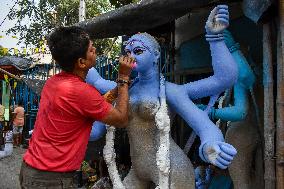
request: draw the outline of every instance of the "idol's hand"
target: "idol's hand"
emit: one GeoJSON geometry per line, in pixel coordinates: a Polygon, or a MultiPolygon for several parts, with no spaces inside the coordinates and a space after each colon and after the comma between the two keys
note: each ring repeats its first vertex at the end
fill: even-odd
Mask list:
{"type": "Polygon", "coordinates": [[[227,143],[223,142],[209,142],[205,143],[202,150],[203,156],[207,161],[208,162],[213,164],[213,165],[217,166],[222,169],[226,169],[233,159],[234,157],[237,153],[236,149],[231,145],[227,143]]]}
{"type": "Polygon", "coordinates": [[[228,6],[226,5],[219,5],[213,9],[210,14],[207,20],[205,27],[206,31],[208,35],[221,34],[222,34],[225,29],[229,26],[229,15],[228,6]]]}
{"type": "Polygon", "coordinates": [[[135,59],[132,57],[125,56],[121,56],[119,59],[119,69],[118,74],[120,78],[123,77],[129,77],[131,73],[135,59]]]}

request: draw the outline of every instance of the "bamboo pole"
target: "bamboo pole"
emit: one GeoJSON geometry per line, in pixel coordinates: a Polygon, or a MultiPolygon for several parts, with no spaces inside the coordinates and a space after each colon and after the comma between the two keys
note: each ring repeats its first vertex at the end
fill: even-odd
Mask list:
{"type": "Polygon", "coordinates": [[[275,147],[274,141],[275,130],[274,115],[274,107],[273,84],[273,72],[272,59],[271,36],[270,27],[269,23],[263,25],[263,75],[264,97],[264,153],[264,162],[265,170],[264,175],[265,185],[265,189],[275,189],[275,161],[273,160],[275,147]]]}
{"type": "Polygon", "coordinates": [[[280,25],[279,29],[280,31],[280,35],[278,35],[278,43],[277,50],[278,48],[277,57],[277,97],[276,112],[277,116],[276,119],[277,123],[276,150],[277,159],[276,160],[276,177],[277,175],[276,185],[277,189],[284,189],[284,64],[283,60],[284,54],[284,0],[280,0],[279,3],[280,25]]]}
{"type": "Polygon", "coordinates": [[[13,78],[19,80],[23,80],[21,78],[5,70],[1,68],[0,67],[0,72],[1,72],[8,75],[13,78]]]}

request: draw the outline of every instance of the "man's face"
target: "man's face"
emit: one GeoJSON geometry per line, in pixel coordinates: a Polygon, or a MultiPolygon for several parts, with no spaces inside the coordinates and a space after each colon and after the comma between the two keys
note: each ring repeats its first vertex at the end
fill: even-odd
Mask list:
{"type": "Polygon", "coordinates": [[[91,67],[95,66],[96,62],[96,57],[97,57],[96,53],[96,49],[93,45],[93,43],[94,42],[90,41],[88,49],[86,55],[86,63],[89,68],[93,68],[91,67]]]}

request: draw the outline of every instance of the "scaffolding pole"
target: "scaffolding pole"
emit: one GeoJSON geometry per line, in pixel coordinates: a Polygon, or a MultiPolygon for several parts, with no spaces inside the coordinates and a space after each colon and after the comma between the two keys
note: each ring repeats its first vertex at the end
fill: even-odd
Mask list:
{"type": "Polygon", "coordinates": [[[284,0],[279,0],[279,11],[280,23],[279,25],[280,35],[278,35],[278,43],[277,50],[278,48],[277,57],[277,94],[276,115],[277,115],[276,119],[277,123],[276,139],[276,157],[277,155],[276,164],[276,179],[277,177],[276,184],[276,188],[279,189],[284,189],[284,64],[283,60],[284,54],[284,0]]]}
{"type": "Polygon", "coordinates": [[[271,43],[272,45],[271,36],[270,25],[271,24],[267,23],[263,25],[263,75],[264,97],[264,163],[265,169],[264,175],[265,185],[265,189],[275,189],[275,160],[274,162],[275,143],[274,141],[275,135],[274,108],[273,84],[273,71],[272,54],[272,50],[271,43]]]}
{"type": "Polygon", "coordinates": [[[84,21],[86,17],[86,7],[85,0],[80,0],[79,9],[79,22],[84,21]]]}

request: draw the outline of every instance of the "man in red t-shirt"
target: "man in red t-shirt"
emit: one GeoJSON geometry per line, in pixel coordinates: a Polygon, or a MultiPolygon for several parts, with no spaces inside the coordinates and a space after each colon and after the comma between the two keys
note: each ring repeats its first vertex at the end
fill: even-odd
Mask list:
{"type": "Polygon", "coordinates": [[[94,66],[96,61],[96,50],[93,46],[93,43],[86,32],[78,27],[73,26],[71,27],[62,27],[57,29],[50,34],[48,38],[48,45],[54,60],[61,66],[62,72],[48,79],[42,91],[39,108],[32,136],[30,140],[29,147],[23,158],[24,159],[21,170],[20,178],[21,188],[75,188],[73,181],[74,172],[79,168],[84,157],[93,121],[98,121],[118,127],[126,127],[128,120],[128,92],[129,76],[131,72],[131,65],[134,60],[128,57],[121,57],[118,79],[118,86],[117,90],[118,94],[116,106],[115,108],[103,98],[96,88],[86,83],[85,80],[88,70],[94,66]]]}

